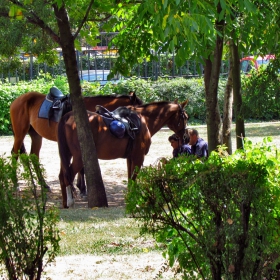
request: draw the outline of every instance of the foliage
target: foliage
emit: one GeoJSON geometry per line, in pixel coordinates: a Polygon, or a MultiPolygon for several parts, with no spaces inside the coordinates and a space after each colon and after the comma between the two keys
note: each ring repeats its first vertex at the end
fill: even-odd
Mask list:
{"type": "MultiPolygon", "coordinates": [[[[102,94],[127,94],[131,91],[135,91],[137,95],[142,99],[144,103],[163,100],[174,101],[176,98],[179,101],[189,100],[187,111],[190,118],[190,122],[196,122],[205,123],[205,93],[202,79],[189,79],[179,78],[168,80],[170,79],[160,79],[157,81],[146,80],[135,78],[130,78],[132,79],[124,80],[117,84],[109,83],[102,87],[97,83],[82,82],[83,95],[88,96],[92,96],[102,94]]],[[[0,84],[0,98],[2,101],[0,104],[0,134],[4,135],[11,134],[12,131],[10,122],[9,107],[12,101],[20,95],[30,91],[37,91],[47,95],[51,86],[57,86],[63,93],[67,94],[69,90],[66,78],[62,76],[52,80],[49,75],[41,75],[40,78],[29,82],[20,82],[13,85],[5,83],[0,84]]],[[[219,96],[220,108],[222,109],[224,80],[221,80],[221,84],[219,90],[219,96]]]]}
{"type": "Polygon", "coordinates": [[[253,145],[248,139],[245,143],[244,150],[238,150],[231,156],[226,155],[222,147],[219,152],[212,152],[207,160],[201,161],[192,157],[182,157],[163,164],[159,162],[158,166],[141,169],[136,182],[130,182],[126,196],[126,211],[138,220],[143,221],[142,232],[152,232],[157,241],[167,244],[165,255],[169,260],[171,266],[177,261],[186,279],[275,279],[280,265],[279,249],[280,195],[279,189],[280,177],[280,167],[279,150],[269,144],[272,139],[266,138],[262,143],[253,145]]]}
{"type": "Polygon", "coordinates": [[[47,197],[46,190],[41,184],[36,171],[40,167],[36,156],[32,156],[22,155],[19,162],[15,162],[14,158],[7,159],[0,157],[0,185],[1,183],[0,192],[1,197],[0,214],[0,261],[5,267],[6,273],[9,279],[40,279],[42,273],[45,266],[54,260],[59,250],[59,242],[60,238],[58,234],[57,225],[59,219],[57,210],[54,208],[46,208],[47,197]],[[23,180],[27,187],[20,194],[17,190],[17,184],[18,180],[23,180]]]}
{"type": "MultiPolygon", "coordinates": [[[[140,79],[135,76],[129,79],[123,80],[116,84],[108,82],[106,85],[102,86],[97,82],[95,83],[83,81],[82,85],[83,95],[88,96],[114,94],[127,94],[131,91],[135,91],[137,95],[145,103],[164,100],[171,101],[177,100],[181,102],[187,99],[190,100],[186,109],[190,118],[188,123],[204,124],[206,119],[205,96],[205,92],[204,83],[202,78],[195,78],[191,79],[179,78],[172,79],[162,78],[156,81],[140,79]]],[[[279,86],[276,77],[270,74],[254,74],[250,77],[245,77],[243,81],[243,103],[246,119],[263,120],[271,120],[275,118],[279,119],[279,86]]],[[[58,76],[55,80],[48,74],[41,74],[37,79],[26,82],[21,81],[16,84],[4,83],[0,83],[0,135],[7,135],[12,133],[9,111],[9,106],[14,99],[23,94],[30,91],[37,91],[47,95],[51,86],[56,86],[65,94],[69,94],[69,88],[66,76],[58,76]]],[[[223,100],[226,80],[221,78],[218,90],[218,100],[221,114],[223,111],[223,100]]],[[[260,73],[267,72],[268,70],[259,72],[260,73]]]]}
{"type": "Polygon", "coordinates": [[[280,60],[275,60],[267,66],[269,67],[261,67],[257,71],[253,71],[247,76],[243,76],[242,89],[243,107],[244,117],[262,120],[266,120],[279,119],[280,115],[280,89],[279,84],[280,76],[279,72],[280,66],[280,60]]]}

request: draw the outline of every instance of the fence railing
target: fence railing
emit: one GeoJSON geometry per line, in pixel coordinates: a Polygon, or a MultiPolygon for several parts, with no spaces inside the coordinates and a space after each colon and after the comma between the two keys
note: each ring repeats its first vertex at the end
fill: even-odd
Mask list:
{"type": "MultiPolygon", "coordinates": [[[[107,77],[117,58],[117,50],[112,49],[108,50],[108,43],[115,34],[102,33],[100,39],[100,44],[96,47],[86,47],[82,48],[82,51],[76,51],[77,60],[79,72],[81,79],[91,81],[98,81],[102,84],[106,84],[107,77]]],[[[15,83],[21,80],[29,80],[36,79],[39,75],[48,73],[54,77],[61,75],[65,75],[65,69],[63,60],[61,50],[57,49],[57,62],[54,66],[50,66],[46,63],[39,63],[37,59],[32,54],[20,53],[18,57],[13,59],[0,61],[0,81],[5,82],[10,82],[15,83]]],[[[196,61],[186,61],[181,67],[177,67],[175,63],[175,56],[172,54],[157,55],[158,61],[146,61],[133,67],[131,72],[131,76],[135,76],[140,78],[156,80],[160,77],[174,78],[175,77],[183,77],[188,78],[197,77],[203,75],[203,65],[195,62],[196,61]]],[[[228,75],[228,61],[223,61],[221,71],[221,75],[228,75]]]]}

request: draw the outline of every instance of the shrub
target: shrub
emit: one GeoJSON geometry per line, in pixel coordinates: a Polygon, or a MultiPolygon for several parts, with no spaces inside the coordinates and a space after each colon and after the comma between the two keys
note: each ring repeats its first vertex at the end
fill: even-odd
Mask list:
{"type": "MultiPolygon", "coordinates": [[[[204,123],[206,117],[204,85],[202,79],[189,79],[179,78],[170,80],[168,79],[161,79],[157,81],[145,80],[134,78],[122,81],[117,84],[108,83],[102,87],[97,83],[82,82],[82,86],[83,94],[86,96],[92,96],[102,94],[127,94],[131,91],[136,91],[136,94],[142,99],[144,103],[163,100],[172,101],[176,99],[179,101],[189,100],[189,103],[186,109],[190,118],[190,122],[195,122],[204,123]]],[[[58,77],[54,80],[48,75],[42,74],[38,79],[27,82],[21,82],[14,84],[0,83],[0,97],[1,101],[0,106],[0,135],[12,134],[12,130],[10,121],[9,106],[14,99],[23,94],[30,91],[37,91],[47,95],[51,86],[56,86],[65,94],[69,93],[69,88],[66,76],[58,77]]],[[[219,101],[222,105],[223,93],[223,86],[224,82],[222,79],[219,91],[219,101]]]]}
{"type": "MultiPolygon", "coordinates": [[[[253,71],[250,76],[244,76],[243,79],[242,86],[243,110],[245,119],[249,119],[251,118],[259,120],[271,120],[280,118],[280,90],[279,83],[280,77],[278,71],[280,70],[274,70],[280,68],[280,65],[275,65],[269,64],[268,67],[264,68],[261,67],[258,71],[253,71]]],[[[280,63],[279,61],[275,60],[274,63],[280,63]]]]}
{"type": "Polygon", "coordinates": [[[7,159],[0,157],[0,194],[1,198],[0,211],[0,262],[4,265],[8,279],[40,279],[42,273],[45,266],[49,263],[53,261],[59,250],[59,238],[57,226],[59,220],[57,208],[47,208],[46,205],[47,196],[45,188],[41,186],[36,171],[40,167],[36,156],[21,155],[18,163],[13,158],[7,159]],[[23,180],[27,185],[26,189],[21,193],[17,192],[17,180],[23,180]],[[22,170],[18,174],[16,170],[22,170]]]}
{"type": "Polygon", "coordinates": [[[218,153],[212,152],[207,160],[201,161],[192,157],[182,157],[176,160],[170,160],[167,164],[154,167],[146,167],[140,171],[136,182],[130,182],[126,196],[126,207],[127,213],[144,222],[142,232],[153,232],[157,241],[164,243],[167,247],[165,254],[171,266],[177,261],[185,279],[276,279],[279,274],[280,259],[279,250],[280,194],[279,190],[280,176],[280,166],[279,151],[274,147],[268,145],[271,139],[267,138],[263,143],[254,146],[248,140],[243,150],[238,150],[231,156],[225,155],[222,148],[218,153]]]}

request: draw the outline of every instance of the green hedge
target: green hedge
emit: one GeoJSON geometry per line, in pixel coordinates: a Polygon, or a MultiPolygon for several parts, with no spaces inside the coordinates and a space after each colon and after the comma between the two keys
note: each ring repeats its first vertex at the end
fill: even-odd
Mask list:
{"type": "MultiPolygon", "coordinates": [[[[190,123],[205,123],[206,110],[205,105],[205,97],[203,79],[190,79],[178,78],[170,80],[166,79],[161,79],[157,81],[145,80],[134,78],[122,81],[118,84],[107,83],[104,87],[100,87],[98,83],[82,82],[83,94],[86,96],[91,96],[101,94],[127,94],[131,91],[136,91],[137,96],[142,99],[144,103],[163,100],[172,101],[176,99],[179,101],[190,100],[186,110],[190,118],[190,123]]],[[[69,92],[67,81],[66,77],[60,77],[54,80],[52,80],[48,75],[29,82],[20,82],[16,84],[1,83],[0,86],[1,109],[0,116],[0,135],[12,134],[9,112],[9,106],[13,100],[24,93],[31,91],[37,91],[47,95],[50,87],[56,86],[65,94],[69,92]]],[[[222,111],[223,91],[225,81],[221,81],[221,85],[219,89],[219,98],[222,111]]]]}
{"type": "MultiPolygon", "coordinates": [[[[135,91],[137,95],[145,103],[164,100],[171,101],[178,99],[179,102],[188,99],[189,101],[186,110],[190,118],[189,124],[205,124],[206,118],[205,93],[203,78],[190,79],[180,78],[171,79],[163,78],[156,81],[139,79],[135,76],[128,80],[123,80],[117,84],[109,83],[102,87],[97,83],[82,82],[83,95],[87,96],[113,94],[127,94],[131,91],[135,91]]],[[[264,76],[258,75],[255,77],[243,79],[243,88],[245,88],[243,95],[243,107],[246,120],[254,119],[263,120],[279,119],[280,106],[279,97],[279,88],[278,83],[272,83],[273,79],[268,75],[264,76]],[[254,87],[254,83],[258,83],[258,88],[254,87]],[[271,82],[268,85],[268,76],[271,82]],[[263,82],[263,77],[266,77],[263,82]]],[[[48,74],[43,74],[35,80],[24,82],[19,82],[16,84],[0,83],[0,135],[7,135],[12,134],[9,111],[9,106],[14,99],[23,94],[30,91],[37,91],[47,95],[49,88],[53,86],[57,87],[67,95],[69,89],[66,77],[60,76],[54,79],[48,74]]],[[[223,114],[223,102],[226,79],[220,79],[218,94],[218,98],[221,115],[223,114]]]]}

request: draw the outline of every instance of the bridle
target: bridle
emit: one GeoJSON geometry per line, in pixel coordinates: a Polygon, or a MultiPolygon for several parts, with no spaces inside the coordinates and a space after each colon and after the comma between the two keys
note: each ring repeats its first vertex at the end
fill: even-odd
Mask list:
{"type": "MultiPolygon", "coordinates": [[[[178,104],[180,111],[180,115],[178,125],[179,127],[181,124],[181,119],[185,125],[186,120],[188,120],[188,116],[183,109],[181,105],[182,104],[178,104]]],[[[187,135],[185,127],[181,130],[177,132],[179,133],[183,130],[184,130],[183,139],[184,144],[185,142],[186,137],[187,139],[187,135]]]]}

